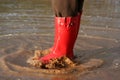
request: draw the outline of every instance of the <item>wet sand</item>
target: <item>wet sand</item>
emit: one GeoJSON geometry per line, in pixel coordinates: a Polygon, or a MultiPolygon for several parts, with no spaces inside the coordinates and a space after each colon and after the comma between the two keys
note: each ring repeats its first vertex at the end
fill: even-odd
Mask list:
{"type": "MultiPolygon", "coordinates": [[[[45,80],[60,80],[58,79],[65,80],[87,80],[102,80],[114,80],[112,79],[118,80],[120,79],[119,75],[120,71],[120,53],[119,55],[120,49],[120,38],[119,40],[117,36],[116,40],[113,35],[114,35],[113,33],[118,33],[120,32],[119,29],[106,29],[102,28],[98,30],[101,31],[101,32],[100,36],[104,30],[108,31],[107,32],[111,31],[113,32],[110,36],[110,38],[99,36],[79,35],[79,36],[76,43],[75,50],[76,60],[82,62],[80,63],[84,63],[94,58],[98,59],[102,59],[104,62],[105,63],[101,66],[97,68],[95,68],[89,71],[89,70],[82,73],[80,71],[76,70],[75,70],[71,72],[57,75],[57,74],[50,73],[46,73],[46,70],[37,69],[34,67],[32,67],[26,63],[26,59],[27,59],[33,55],[33,51],[37,49],[41,49],[49,48],[52,44],[53,40],[53,36],[49,35],[42,34],[36,35],[38,34],[32,35],[27,35],[11,36],[3,37],[1,38],[5,40],[1,42],[1,47],[0,54],[1,52],[0,63],[1,61],[0,68],[0,76],[2,80],[6,80],[9,78],[12,80],[17,80],[15,79],[22,80],[40,80],[38,79],[45,80]],[[7,41],[7,45],[6,43],[7,41]]],[[[98,29],[93,28],[89,28],[87,32],[89,32],[89,30],[96,30],[98,29]]]]}

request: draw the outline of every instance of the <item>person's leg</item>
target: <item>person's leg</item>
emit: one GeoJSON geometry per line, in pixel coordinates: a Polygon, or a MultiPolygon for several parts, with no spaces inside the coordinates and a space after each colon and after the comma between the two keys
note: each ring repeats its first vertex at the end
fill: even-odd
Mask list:
{"type": "Polygon", "coordinates": [[[56,17],[68,17],[72,16],[70,17],[76,16],[78,12],[82,11],[83,5],[84,0],[63,0],[65,1],[61,0],[52,0],[52,6],[56,17]]]}
{"type": "Polygon", "coordinates": [[[50,59],[60,58],[61,57],[66,56],[70,58],[73,58],[73,49],[77,36],[79,29],[80,19],[82,11],[83,1],[85,0],[52,0],[52,3],[53,9],[55,13],[55,41],[50,54],[47,55],[41,58],[40,57],[40,61],[44,63],[48,63],[50,59]]]}

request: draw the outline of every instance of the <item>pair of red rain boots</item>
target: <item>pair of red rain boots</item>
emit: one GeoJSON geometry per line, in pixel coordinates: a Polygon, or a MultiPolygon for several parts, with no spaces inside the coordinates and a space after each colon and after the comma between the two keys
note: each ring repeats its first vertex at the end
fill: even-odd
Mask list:
{"type": "Polygon", "coordinates": [[[74,55],[73,50],[74,46],[79,30],[81,15],[81,14],[80,12],[77,16],[73,17],[55,17],[55,39],[53,47],[52,46],[50,54],[47,55],[39,59],[42,63],[46,64],[49,63],[50,60],[53,59],[59,58],[65,56],[66,56],[71,59],[75,56],[74,55]]]}

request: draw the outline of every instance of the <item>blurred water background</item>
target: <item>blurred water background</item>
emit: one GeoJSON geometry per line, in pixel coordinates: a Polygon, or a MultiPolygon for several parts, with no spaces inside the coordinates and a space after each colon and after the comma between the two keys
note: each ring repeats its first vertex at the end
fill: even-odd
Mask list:
{"type": "MultiPolygon", "coordinates": [[[[25,34],[49,34],[53,33],[54,23],[54,15],[51,6],[51,4],[50,0],[0,0],[0,37],[7,36],[25,34]]],[[[85,27],[83,26],[96,27],[102,28],[100,27],[107,28],[119,28],[120,30],[120,0],[85,0],[85,4],[84,6],[82,19],[81,26],[83,28],[85,27]]]]}
{"type": "MultiPolygon", "coordinates": [[[[27,64],[25,58],[26,52],[23,53],[22,51],[32,51],[38,49],[44,49],[48,48],[52,46],[54,41],[54,14],[51,7],[51,0],[0,0],[0,80],[53,80],[50,75],[46,75],[39,73],[40,74],[34,72],[33,75],[31,72],[27,77],[26,75],[26,71],[24,71],[24,67],[26,67],[25,65],[27,64]],[[22,71],[18,68],[21,67],[22,66],[18,63],[24,63],[24,65],[22,65],[23,71],[22,71]],[[18,69],[16,71],[15,69],[10,67],[11,66],[16,67],[17,65],[18,69]],[[8,57],[10,53],[12,56],[12,58],[8,57]],[[20,56],[20,57],[15,58],[16,56],[20,56]],[[19,53],[19,55],[16,55],[16,53],[19,53]],[[12,61],[16,61],[13,64],[12,61]],[[35,75],[39,76],[37,77],[33,76],[35,75]],[[9,63],[10,65],[6,65],[9,63]]],[[[65,75],[61,78],[59,74],[60,79],[58,80],[120,80],[120,66],[119,62],[120,58],[120,0],[85,0],[81,22],[81,28],[76,42],[74,52],[75,50],[75,55],[77,55],[79,60],[87,60],[93,58],[99,58],[105,61],[105,63],[101,68],[97,69],[96,68],[96,72],[93,72],[82,77],[80,76],[80,72],[76,72],[79,74],[74,74],[74,70],[72,75],[65,75]]],[[[51,76],[56,78],[56,75],[51,76]]]]}

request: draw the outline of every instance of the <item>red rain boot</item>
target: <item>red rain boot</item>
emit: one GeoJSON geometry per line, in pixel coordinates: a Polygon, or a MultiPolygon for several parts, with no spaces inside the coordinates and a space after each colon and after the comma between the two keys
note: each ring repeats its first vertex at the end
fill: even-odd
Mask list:
{"type": "Polygon", "coordinates": [[[45,64],[49,63],[50,59],[60,58],[61,57],[66,56],[72,59],[74,57],[73,52],[74,45],[78,34],[80,21],[81,13],[76,16],[74,17],[56,17],[55,20],[55,25],[56,29],[55,34],[56,32],[55,38],[55,42],[53,47],[51,53],[41,58],[40,59],[41,62],[45,64]]]}
{"type": "Polygon", "coordinates": [[[51,52],[54,48],[55,44],[57,40],[58,34],[58,29],[57,18],[55,16],[55,22],[54,20],[55,24],[55,31],[54,35],[55,33],[54,38],[54,45],[50,48],[49,49],[51,52]]]}

